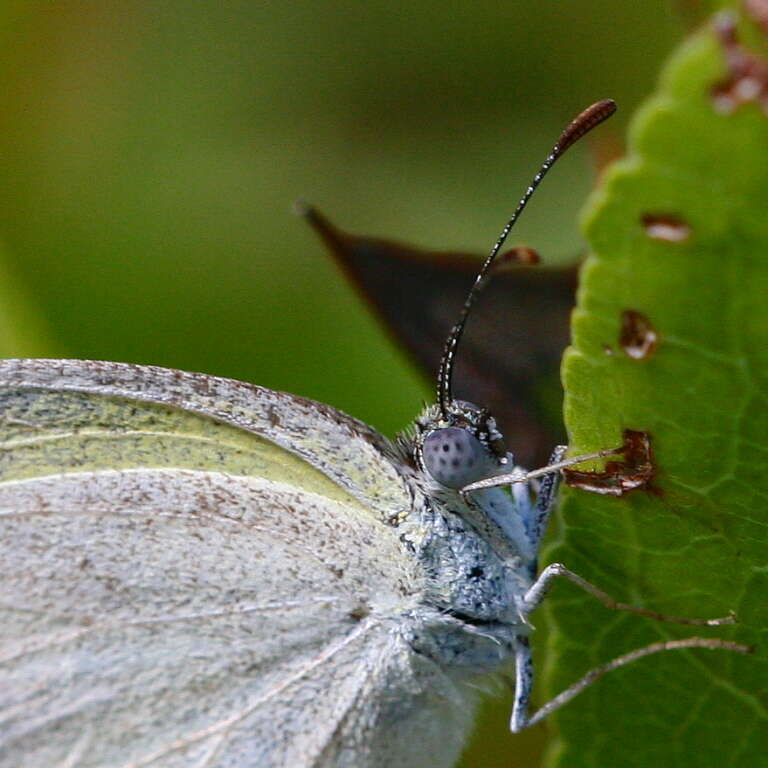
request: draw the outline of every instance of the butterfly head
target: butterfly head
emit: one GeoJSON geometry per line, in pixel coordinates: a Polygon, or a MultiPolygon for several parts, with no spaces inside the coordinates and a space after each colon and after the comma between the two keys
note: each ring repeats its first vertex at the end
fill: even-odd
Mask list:
{"type": "Polygon", "coordinates": [[[437,405],[430,408],[416,421],[417,433],[414,448],[415,458],[420,468],[433,480],[442,486],[453,489],[459,489],[471,483],[498,473],[509,461],[503,437],[490,413],[464,401],[453,401],[445,415],[437,405]]]}

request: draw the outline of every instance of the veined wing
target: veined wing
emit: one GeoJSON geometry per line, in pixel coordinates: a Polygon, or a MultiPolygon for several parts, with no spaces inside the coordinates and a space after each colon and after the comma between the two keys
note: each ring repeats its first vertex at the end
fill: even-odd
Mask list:
{"type": "Polygon", "coordinates": [[[233,380],[148,366],[76,360],[0,360],[0,480],[84,469],[146,467],[172,467],[218,470],[259,477],[275,478],[348,502],[351,496],[383,518],[409,507],[410,497],[394,462],[391,444],[372,428],[324,404],[233,380]]]}
{"type": "Polygon", "coordinates": [[[410,651],[408,619],[419,601],[423,577],[392,531],[361,508],[271,480],[191,470],[145,469],[72,473],[0,483],[0,767],[5,768],[140,768],[266,768],[272,766],[319,766],[450,765],[472,713],[434,664],[410,651]]]}

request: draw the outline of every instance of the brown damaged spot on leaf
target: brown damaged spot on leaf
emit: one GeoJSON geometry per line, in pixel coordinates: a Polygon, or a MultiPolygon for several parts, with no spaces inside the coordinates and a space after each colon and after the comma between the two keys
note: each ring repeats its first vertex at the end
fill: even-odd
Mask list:
{"type": "Polygon", "coordinates": [[[641,219],[645,232],[650,238],[660,240],[667,242],[684,242],[691,236],[691,228],[689,224],[680,217],[674,215],[662,214],[645,214],[641,219]]]}
{"type": "MultiPolygon", "coordinates": [[[[765,58],[748,50],[739,42],[735,18],[733,14],[725,12],[716,17],[715,30],[724,53],[727,70],[726,78],[714,87],[712,93],[715,109],[722,114],[731,114],[744,104],[754,102],[760,105],[764,113],[768,114],[768,63],[765,58]]],[[[755,20],[764,26],[768,15],[765,2],[748,4],[747,9],[755,20]]]]}
{"type": "Polygon", "coordinates": [[[606,462],[604,469],[600,471],[584,471],[565,468],[563,473],[567,484],[572,487],[602,495],[622,496],[632,491],[643,489],[657,492],[651,483],[655,475],[650,435],[646,432],[626,429],[623,434],[624,444],[619,452],[624,456],[624,460],[613,460],[606,462]]]}
{"type": "Polygon", "coordinates": [[[621,347],[628,356],[637,360],[646,359],[655,349],[658,342],[658,335],[647,316],[636,310],[623,310],[621,317],[621,324],[619,338],[619,343],[621,347]]]}

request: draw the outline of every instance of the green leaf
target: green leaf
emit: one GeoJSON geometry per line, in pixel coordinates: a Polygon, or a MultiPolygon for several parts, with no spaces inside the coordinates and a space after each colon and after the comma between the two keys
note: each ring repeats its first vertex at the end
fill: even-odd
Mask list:
{"type": "Polygon", "coordinates": [[[5,254],[0,246],[0,358],[43,356],[51,352],[43,322],[36,312],[18,283],[12,275],[5,262],[5,254]]]}
{"type": "Polygon", "coordinates": [[[709,650],[663,652],[608,674],[558,713],[554,721],[558,734],[546,764],[565,768],[637,766],[763,766],[768,752],[768,337],[768,117],[756,103],[746,103],[727,115],[715,110],[711,91],[726,76],[724,55],[712,24],[681,47],[665,71],[658,91],[632,123],[628,156],[607,175],[585,218],[591,249],[574,318],[573,343],[565,358],[566,418],[574,454],[620,444],[624,427],[650,432],[656,465],[655,491],[636,491],[620,499],[566,488],[560,514],[560,537],[545,561],[560,561],[622,601],[668,614],[705,618],[737,613],[736,627],[687,628],[611,611],[570,585],[557,586],[550,610],[549,666],[543,686],[549,699],[590,668],[646,643],[693,635],[719,637],[757,646],[753,656],[709,650]],[[636,309],[648,318],[659,338],[655,350],[640,359],[627,354],[619,342],[622,312],[636,309]],[[678,242],[655,238],[643,222],[647,216],[674,218],[690,231],[678,242]]]}

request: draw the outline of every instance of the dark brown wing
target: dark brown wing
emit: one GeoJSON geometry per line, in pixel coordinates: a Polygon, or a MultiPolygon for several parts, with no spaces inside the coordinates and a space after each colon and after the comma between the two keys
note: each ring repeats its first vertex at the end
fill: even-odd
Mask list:
{"type": "MultiPolygon", "coordinates": [[[[455,395],[490,409],[504,430],[508,445],[522,465],[533,466],[545,463],[554,444],[563,441],[563,429],[559,419],[561,391],[559,381],[559,368],[562,351],[569,342],[569,315],[574,304],[577,275],[577,266],[559,269],[524,266],[498,270],[485,288],[472,313],[458,354],[453,387],[455,395]]],[[[405,347],[428,378],[435,379],[444,343],[479,269],[480,258],[477,254],[425,251],[383,239],[350,235],[339,230],[317,211],[308,207],[306,216],[349,278],[367,300],[397,341],[405,347]]]]}

